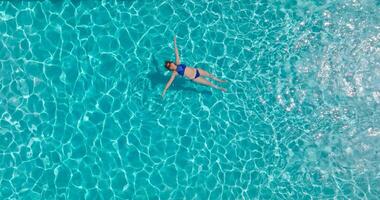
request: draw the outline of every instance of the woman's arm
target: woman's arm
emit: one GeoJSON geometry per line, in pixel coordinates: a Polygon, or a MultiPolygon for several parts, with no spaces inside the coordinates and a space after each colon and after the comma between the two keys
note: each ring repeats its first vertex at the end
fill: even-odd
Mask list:
{"type": "Polygon", "coordinates": [[[178,51],[176,44],[176,36],[174,36],[174,48],[176,60],[176,65],[179,65],[180,63],[180,59],[178,51]]]}
{"type": "Polygon", "coordinates": [[[177,74],[176,73],[178,72],[173,72],[170,79],[169,80],[166,85],[163,92],[162,91],[162,96],[163,98],[167,90],[170,86],[174,80],[177,74]]]}

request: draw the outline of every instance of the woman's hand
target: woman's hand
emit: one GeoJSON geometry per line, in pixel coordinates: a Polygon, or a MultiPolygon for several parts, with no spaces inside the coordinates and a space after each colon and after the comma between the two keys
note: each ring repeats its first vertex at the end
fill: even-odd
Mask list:
{"type": "Polygon", "coordinates": [[[176,36],[174,36],[174,45],[176,48],[176,36]]]}
{"type": "Polygon", "coordinates": [[[161,95],[162,97],[163,98],[164,98],[166,91],[167,90],[163,91],[161,95]]]}

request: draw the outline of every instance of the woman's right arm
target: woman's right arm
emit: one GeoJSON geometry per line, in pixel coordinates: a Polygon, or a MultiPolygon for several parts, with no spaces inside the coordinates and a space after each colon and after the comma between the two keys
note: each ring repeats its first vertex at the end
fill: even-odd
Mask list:
{"type": "Polygon", "coordinates": [[[173,72],[170,79],[169,80],[166,85],[163,92],[162,93],[162,97],[164,97],[164,94],[165,96],[167,90],[170,86],[174,80],[177,72],[173,72]]]}

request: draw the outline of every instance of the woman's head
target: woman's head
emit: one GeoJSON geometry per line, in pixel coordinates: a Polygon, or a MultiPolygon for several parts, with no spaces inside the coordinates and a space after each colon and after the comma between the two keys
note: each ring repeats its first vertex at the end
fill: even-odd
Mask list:
{"type": "Polygon", "coordinates": [[[165,66],[167,69],[172,71],[176,69],[176,65],[171,61],[165,61],[165,66]]]}

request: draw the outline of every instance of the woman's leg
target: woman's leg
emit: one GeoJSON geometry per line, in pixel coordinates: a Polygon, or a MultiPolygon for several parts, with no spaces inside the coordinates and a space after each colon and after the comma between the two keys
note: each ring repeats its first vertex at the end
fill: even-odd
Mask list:
{"type": "Polygon", "coordinates": [[[222,80],[218,78],[204,70],[200,68],[198,68],[199,71],[201,76],[205,76],[210,78],[219,82],[227,82],[226,80],[222,80]]]}
{"type": "Polygon", "coordinates": [[[226,89],[215,85],[209,81],[201,77],[199,77],[195,79],[192,80],[195,82],[205,85],[221,90],[224,92],[226,91],[226,89]]]}

